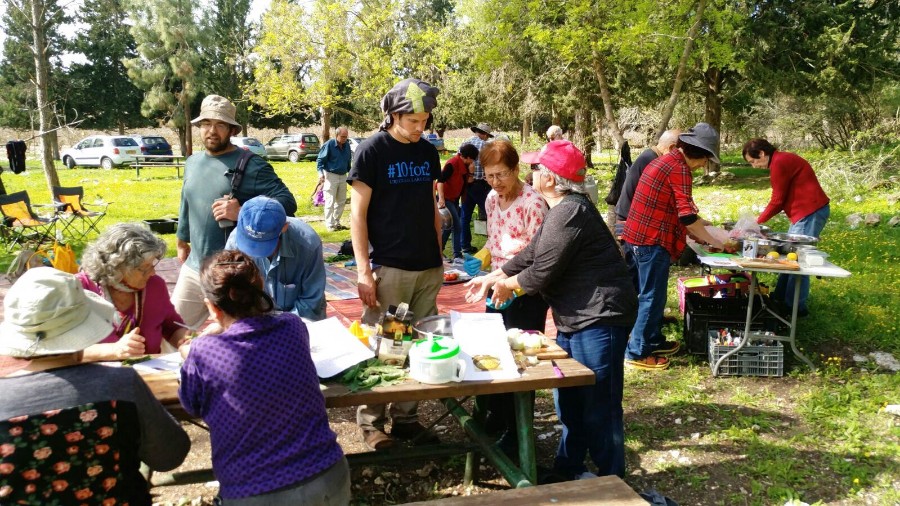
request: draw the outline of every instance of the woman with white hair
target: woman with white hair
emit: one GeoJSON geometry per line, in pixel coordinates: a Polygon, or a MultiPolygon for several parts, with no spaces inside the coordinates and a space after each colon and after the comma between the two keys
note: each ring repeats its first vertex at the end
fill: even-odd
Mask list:
{"type": "Polygon", "coordinates": [[[504,304],[514,290],[521,289],[530,294],[540,294],[549,305],[558,331],[556,342],[573,358],[593,371],[596,377],[594,385],[555,389],[554,394],[558,417],[564,427],[554,465],[557,479],[567,480],[595,476],[587,471],[584,460],[588,452],[600,475],[617,475],[623,478],[625,468],[623,414],[624,355],[629,333],[637,314],[637,297],[619,247],[596,208],[588,198],[584,187],[585,161],[579,150],[569,141],[553,141],[538,153],[523,153],[521,161],[539,164],[534,187],[548,203],[549,209],[540,228],[524,249],[491,274],[471,280],[467,301],[476,302],[492,287],[494,304],[504,304]]]}
{"type": "Polygon", "coordinates": [[[561,127],[557,125],[551,125],[548,129],[546,133],[547,138],[549,143],[550,142],[558,140],[563,140],[563,132],[561,127]]]}
{"type": "Polygon", "coordinates": [[[87,246],[83,254],[81,270],[76,276],[85,289],[102,296],[115,307],[113,332],[100,342],[87,348],[84,353],[84,361],[122,360],[134,356],[161,353],[163,339],[177,349],[186,342],[187,329],[171,302],[165,280],[155,274],[155,267],[167,251],[166,243],[143,225],[132,223],[121,223],[112,226],[103,232],[97,240],[87,246]]]}

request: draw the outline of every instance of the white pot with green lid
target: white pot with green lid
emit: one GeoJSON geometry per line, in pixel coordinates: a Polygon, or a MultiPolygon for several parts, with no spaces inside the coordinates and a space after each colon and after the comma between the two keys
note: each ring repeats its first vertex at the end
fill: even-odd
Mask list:
{"type": "Polygon", "coordinates": [[[460,382],[464,376],[466,367],[465,361],[461,358],[459,345],[455,339],[448,337],[435,336],[415,343],[409,351],[410,366],[410,376],[414,379],[423,383],[432,384],[441,384],[451,382],[460,382]]]}

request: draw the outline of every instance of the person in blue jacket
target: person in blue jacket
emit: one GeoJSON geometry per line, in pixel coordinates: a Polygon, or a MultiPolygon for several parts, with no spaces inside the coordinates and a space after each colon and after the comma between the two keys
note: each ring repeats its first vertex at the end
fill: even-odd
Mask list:
{"type": "Polygon", "coordinates": [[[226,249],[236,249],[252,257],[263,276],[265,290],[275,301],[276,309],[293,313],[308,320],[317,321],[325,318],[325,292],[326,276],[321,239],[309,225],[297,218],[288,218],[282,205],[276,199],[260,196],[248,201],[241,207],[236,228],[227,241],[226,249]]]}

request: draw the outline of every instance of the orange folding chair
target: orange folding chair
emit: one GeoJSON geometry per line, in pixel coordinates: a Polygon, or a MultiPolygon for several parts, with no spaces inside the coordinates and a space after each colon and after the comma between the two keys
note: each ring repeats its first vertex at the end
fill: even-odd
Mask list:
{"type": "Polygon", "coordinates": [[[7,245],[7,250],[11,251],[16,244],[36,243],[35,248],[45,241],[53,242],[57,217],[41,217],[35,214],[32,208],[27,191],[20,191],[6,195],[0,195],[0,213],[2,213],[3,220],[0,226],[0,236],[7,245]]]}
{"type": "Polygon", "coordinates": [[[105,204],[101,210],[94,211],[88,210],[83,201],[84,187],[59,187],[53,186],[53,198],[57,211],[57,215],[62,225],[62,234],[68,234],[73,240],[82,240],[89,232],[93,231],[99,234],[98,223],[105,215],[109,204],[105,204]]]}

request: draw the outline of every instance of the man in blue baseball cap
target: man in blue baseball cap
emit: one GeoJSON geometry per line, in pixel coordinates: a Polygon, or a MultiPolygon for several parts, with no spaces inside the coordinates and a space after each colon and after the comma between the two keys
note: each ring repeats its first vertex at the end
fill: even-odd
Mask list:
{"type": "Polygon", "coordinates": [[[302,220],[295,218],[288,218],[282,205],[276,199],[260,196],[245,202],[240,211],[236,228],[227,241],[226,249],[236,249],[252,257],[263,275],[265,291],[273,298],[278,309],[296,314],[303,318],[314,321],[325,319],[325,270],[322,243],[316,232],[302,220]]]}

